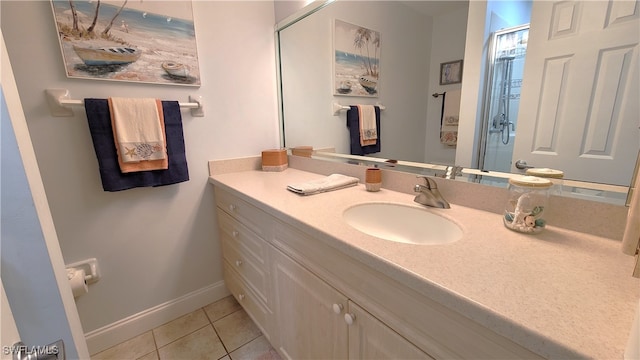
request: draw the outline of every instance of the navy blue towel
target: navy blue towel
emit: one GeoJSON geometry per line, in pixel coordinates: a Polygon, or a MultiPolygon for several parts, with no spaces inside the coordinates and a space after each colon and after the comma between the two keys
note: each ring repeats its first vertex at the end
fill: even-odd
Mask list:
{"type": "Polygon", "coordinates": [[[178,101],[162,101],[164,117],[167,151],[169,165],[167,170],[156,170],[126,173],[122,173],[119,166],[112,128],[108,101],[104,99],[85,99],[85,108],[96,155],[98,160],[99,170],[104,191],[119,191],[139,187],[161,186],[173,184],[189,180],[188,168],[186,160],[180,107],[178,101]]]}
{"type": "Polygon", "coordinates": [[[359,111],[357,106],[350,106],[350,110],[347,111],[347,127],[349,128],[350,136],[350,151],[352,155],[362,155],[379,152],[381,151],[380,138],[381,133],[380,120],[380,108],[375,105],[376,123],[378,137],[375,145],[360,146],[360,132],[359,111]]]}

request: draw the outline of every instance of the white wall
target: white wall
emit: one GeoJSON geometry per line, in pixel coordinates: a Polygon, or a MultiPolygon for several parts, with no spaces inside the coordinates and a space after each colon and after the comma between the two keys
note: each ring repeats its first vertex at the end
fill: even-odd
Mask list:
{"type": "MultiPolygon", "coordinates": [[[[440,64],[465,58],[465,45],[468,7],[460,9],[433,17],[433,23],[431,57],[431,62],[429,72],[429,89],[427,98],[428,110],[426,123],[425,148],[424,162],[454,165],[456,153],[456,146],[448,146],[440,143],[440,136],[442,103],[443,97],[433,98],[430,94],[460,89],[462,84],[439,85],[440,64]]],[[[465,75],[465,65],[463,62],[463,78],[465,75]]]]}
{"type": "Polygon", "coordinates": [[[65,75],[49,0],[43,1],[1,1],[1,24],[23,105],[65,261],[69,263],[91,257],[98,258],[104,277],[76,302],[84,330],[89,332],[150,308],[222,281],[222,269],[212,187],[207,182],[209,160],[258,154],[263,149],[279,145],[276,98],[273,25],[274,21],[274,2],[192,1],[202,79],[201,88],[69,79],[65,75]],[[201,95],[205,103],[205,118],[192,118],[188,110],[183,111],[184,133],[191,181],[159,188],[142,188],[110,193],[102,191],[97,164],[83,107],[79,107],[72,118],[53,118],[49,113],[43,92],[45,88],[68,88],[74,98],[119,96],[160,98],[187,101],[190,94],[201,95]]]}
{"type": "Polygon", "coordinates": [[[344,105],[355,104],[373,104],[379,100],[386,108],[381,115],[381,152],[371,155],[405,160],[424,161],[424,139],[429,87],[428,61],[431,44],[431,19],[398,3],[382,1],[366,2],[366,7],[359,1],[334,2],[282,32],[281,40],[284,45],[282,51],[284,114],[286,129],[286,146],[311,145],[315,147],[335,147],[339,153],[349,153],[349,138],[344,111],[338,116],[331,115],[331,104],[335,101],[344,105]],[[332,65],[333,60],[332,27],[335,18],[381,32],[379,98],[333,96],[332,65]]]}
{"type": "Polygon", "coordinates": [[[274,1],[274,8],[275,22],[277,23],[283,20],[289,16],[299,11],[313,0],[285,0],[283,1],[274,1]]]}

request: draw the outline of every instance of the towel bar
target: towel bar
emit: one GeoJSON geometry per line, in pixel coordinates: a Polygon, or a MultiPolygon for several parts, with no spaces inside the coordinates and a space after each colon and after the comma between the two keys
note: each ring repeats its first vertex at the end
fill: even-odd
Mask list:
{"type": "MultiPolygon", "coordinates": [[[[338,116],[341,110],[350,110],[350,106],[338,104],[340,103],[332,103],[332,113],[334,116],[338,116]]],[[[381,104],[377,102],[376,102],[375,106],[379,106],[380,110],[384,110],[387,108],[381,104]]]]}
{"type": "MultiPolygon", "coordinates": [[[[75,100],[70,98],[70,94],[68,89],[46,89],[45,93],[51,114],[55,117],[69,117],[74,115],[73,110],[69,107],[74,106],[84,106],[84,100],[75,100]]],[[[193,117],[204,117],[202,96],[189,96],[189,102],[187,103],[180,102],[179,105],[183,108],[189,108],[193,117]]]]}

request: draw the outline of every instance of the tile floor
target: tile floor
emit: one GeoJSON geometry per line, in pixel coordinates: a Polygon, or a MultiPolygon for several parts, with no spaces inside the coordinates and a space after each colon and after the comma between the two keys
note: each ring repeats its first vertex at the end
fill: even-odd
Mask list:
{"type": "Polygon", "coordinates": [[[91,356],[92,360],[103,359],[120,360],[193,360],[197,359],[226,360],[254,359],[259,360],[280,360],[279,356],[264,337],[251,319],[231,295],[218,301],[133,338],[91,356]]]}

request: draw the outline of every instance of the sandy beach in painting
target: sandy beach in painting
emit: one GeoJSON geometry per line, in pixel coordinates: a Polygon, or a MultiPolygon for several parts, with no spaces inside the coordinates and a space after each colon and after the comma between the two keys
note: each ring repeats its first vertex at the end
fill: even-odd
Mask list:
{"type": "MultiPolygon", "coordinates": [[[[189,20],[175,19],[167,15],[156,14],[125,8],[113,24],[109,34],[141,52],[140,59],[127,65],[93,66],[86,65],[73,49],[73,45],[94,48],[116,46],[125,46],[121,43],[100,38],[92,39],[75,39],[69,36],[61,35],[60,42],[64,57],[65,66],[68,76],[93,79],[118,80],[151,83],[193,85],[200,85],[200,78],[193,22],[189,20]],[[162,67],[163,62],[181,63],[189,68],[188,77],[170,76],[162,67]]],[[[94,13],[94,5],[84,1],[75,1],[79,20],[79,27],[85,29],[90,26],[94,13]]],[[[54,1],[55,15],[57,23],[72,26],[72,16],[67,1],[54,1]]],[[[104,4],[100,8],[101,13],[95,31],[98,36],[107,25],[118,8],[104,4]]]]}
{"type": "MultiPolygon", "coordinates": [[[[337,50],[335,52],[335,62],[334,85],[336,89],[341,89],[344,85],[346,83],[350,85],[348,92],[341,92],[338,90],[338,95],[365,96],[369,97],[377,95],[377,93],[373,94],[369,93],[359,84],[359,77],[366,73],[366,69],[363,65],[363,59],[367,59],[355,54],[337,50]]],[[[378,64],[378,59],[370,59],[373,63],[378,64]]]]}

